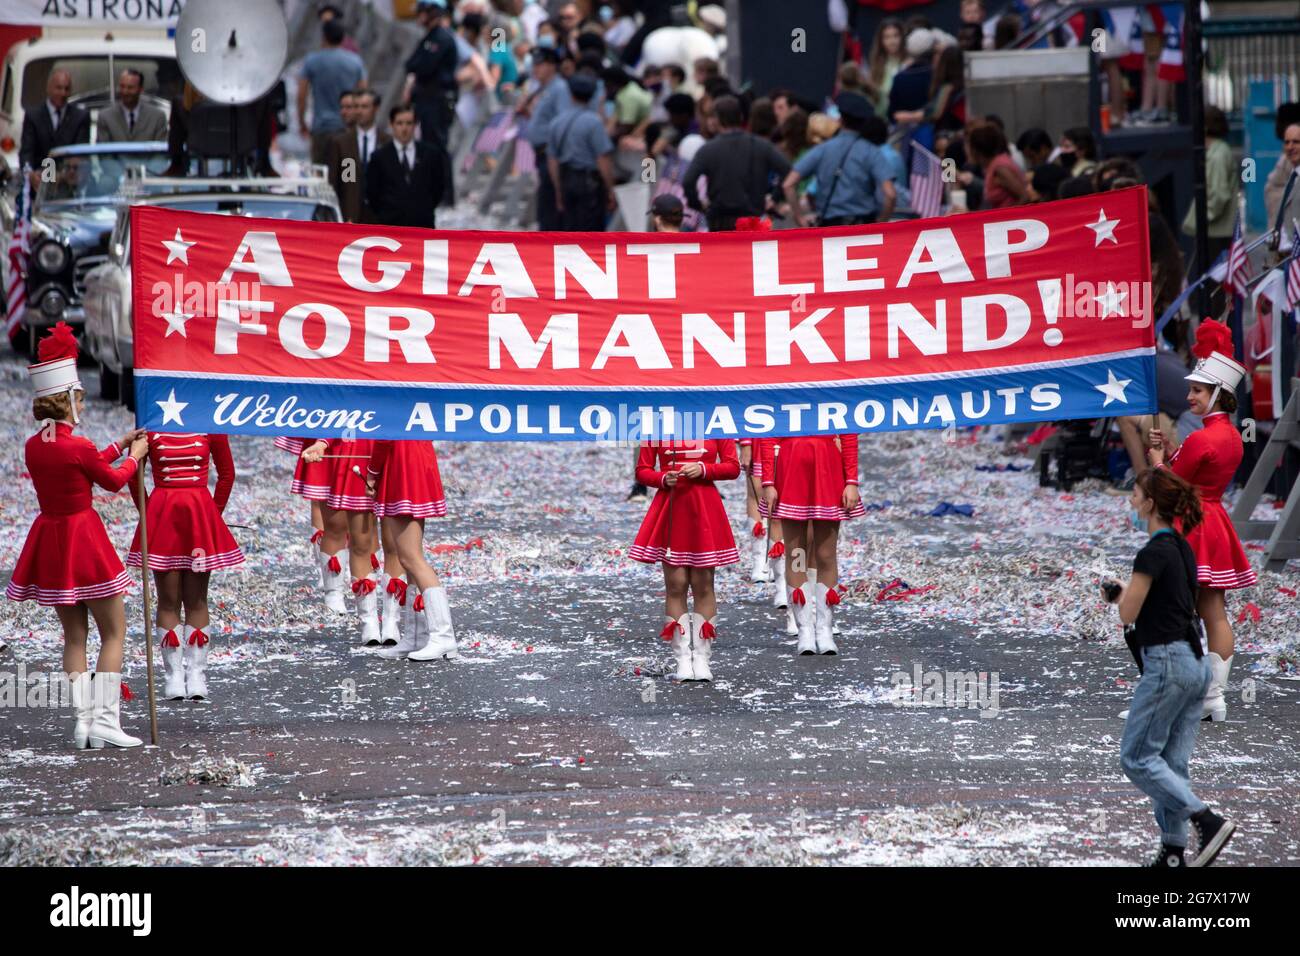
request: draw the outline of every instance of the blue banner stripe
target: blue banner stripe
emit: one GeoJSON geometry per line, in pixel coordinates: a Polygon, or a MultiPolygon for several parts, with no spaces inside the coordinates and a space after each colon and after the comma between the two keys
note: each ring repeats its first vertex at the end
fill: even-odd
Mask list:
{"type": "Polygon", "coordinates": [[[148,429],[235,434],[408,439],[448,439],[462,441],[550,441],[635,440],[664,437],[739,437],[885,431],[1150,414],[1156,409],[1154,357],[1133,356],[1058,368],[1020,371],[930,381],[791,389],[761,388],[724,391],[627,392],[550,390],[414,389],[406,387],[199,379],[156,374],[135,377],[139,423],[148,429]]]}

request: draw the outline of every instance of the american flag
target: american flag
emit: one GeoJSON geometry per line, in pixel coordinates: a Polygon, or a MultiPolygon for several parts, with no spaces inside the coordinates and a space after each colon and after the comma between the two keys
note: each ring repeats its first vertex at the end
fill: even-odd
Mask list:
{"type": "Polygon", "coordinates": [[[937,155],[914,141],[911,144],[910,179],[911,201],[912,209],[921,219],[940,216],[943,196],[942,163],[937,155]]]}
{"type": "Polygon", "coordinates": [[[670,194],[682,201],[684,207],[682,229],[687,232],[700,231],[702,217],[699,211],[689,205],[682,183],[689,164],[679,157],[669,156],[661,159],[657,168],[657,175],[652,192],[652,200],[663,194],[670,194]]]}
{"type": "Polygon", "coordinates": [[[1233,234],[1228,253],[1227,266],[1223,284],[1225,291],[1234,296],[1243,296],[1246,292],[1249,280],[1249,262],[1242,232],[1240,215],[1238,215],[1234,224],[1233,234]]]}
{"type": "Polygon", "coordinates": [[[23,187],[16,204],[13,232],[8,247],[8,271],[6,287],[7,316],[6,329],[12,343],[20,329],[26,306],[26,275],[29,252],[30,208],[30,181],[23,173],[23,187]]]}
{"type": "Polygon", "coordinates": [[[518,131],[513,111],[501,110],[491,116],[476,138],[473,148],[473,152],[480,155],[497,153],[518,131]]]}
{"type": "Polygon", "coordinates": [[[1286,273],[1286,288],[1285,301],[1287,310],[1293,310],[1300,306],[1300,230],[1293,227],[1293,234],[1290,259],[1288,261],[1286,273]]]}
{"type": "Polygon", "coordinates": [[[517,139],[512,172],[514,176],[525,175],[537,171],[536,154],[531,144],[526,138],[522,131],[517,139]]]}

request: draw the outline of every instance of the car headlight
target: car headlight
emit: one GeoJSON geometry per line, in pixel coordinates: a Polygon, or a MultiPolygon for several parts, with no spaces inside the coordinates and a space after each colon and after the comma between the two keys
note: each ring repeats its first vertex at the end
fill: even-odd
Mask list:
{"type": "Polygon", "coordinates": [[[67,250],[59,243],[55,241],[47,241],[38,248],[36,254],[37,263],[43,271],[53,274],[61,272],[66,266],[68,259],[67,250]]]}
{"type": "Polygon", "coordinates": [[[56,318],[60,316],[67,310],[68,300],[64,293],[57,289],[51,289],[44,294],[40,301],[40,310],[47,318],[56,318]]]}

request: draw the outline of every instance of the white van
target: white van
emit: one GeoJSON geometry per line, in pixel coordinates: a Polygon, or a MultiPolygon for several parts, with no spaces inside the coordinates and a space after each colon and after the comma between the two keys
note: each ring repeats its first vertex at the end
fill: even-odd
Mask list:
{"type": "Polygon", "coordinates": [[[19,42],[7,52],[0,82],[0,153],[11,169],[17,169],[24,114],[45,102],[47,80],[55,69],[65,69],[72,75],[72,101],[91,112],[92,138],[97,111],[115,98],[117,77],[122,69],[133,68],[144,75],[144,100],[167,110],[171,99],[181,94],[183,78],[176,61],[174,40],[168,37],[165,29],[63,27],[46,29],[43,36],[19,42]]]}

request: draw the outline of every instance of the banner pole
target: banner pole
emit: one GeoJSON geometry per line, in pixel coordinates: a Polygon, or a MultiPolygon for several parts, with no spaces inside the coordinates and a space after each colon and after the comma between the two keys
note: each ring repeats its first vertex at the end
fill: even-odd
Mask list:
{"type": "Polygon", "coordinates": [[[151,745],[158,746],[158,734],[152,636],[151,632],[152,610],[147,523],[147,504],[142,459],[137,474],[138,481],[137,502],[139,512],[144,625],[143,632],[145,637],[146,653],[147,690],[150,724],[151,745]]]}

